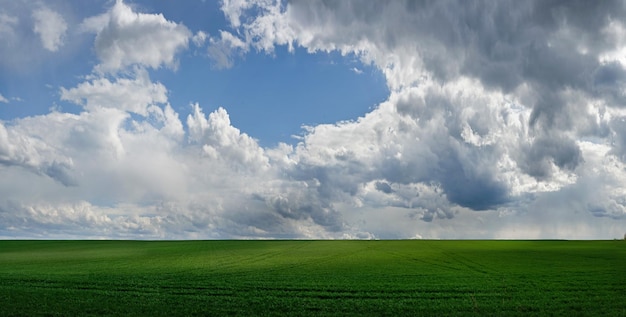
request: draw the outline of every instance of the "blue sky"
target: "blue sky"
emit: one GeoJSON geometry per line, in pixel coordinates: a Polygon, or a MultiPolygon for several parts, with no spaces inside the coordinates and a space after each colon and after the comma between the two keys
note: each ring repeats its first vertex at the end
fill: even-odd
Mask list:
{"type": "Polygon", "coordinates": [[[366,2],[346,0],[333,1],[95,1],[55,0],[43,2],[0,0],[0,167],[0,238],[250,239],[255,238],[376,239],[449,238],[512,239],[610,239],[623,236],[626,225],[626,49],[625,2],[548,3],[543,1],[440,1],[422,4],[412,1],[366,2]]]}
{"type": "Polygon", "coordinates": [[[314,125],[354,119],[367,113],[379,103],[385,100],[389,93],[384,78],[378,69],[368,65],[364,65],[356,58],[335,53],[329,54],[324,53],[310,54],[301,49],[289,53],[286,47],[279,47],[272,56],[263,53],[246,55],[230,69],[215,69],[207,58],[202,56],[190,56],[189,67],[182,67],[172,76],[163,71],[161,80],[170,90],[170,101],[180,105],[175,109],[182,114],[189,112],[189,102],[199,102],[211,110],[221,106],[227,109],[234,125],[260,141],[262,145],[271,146],[279,142],[294,143],[296,140],[290,136],[302,134],[301,125],[314,125]]]}

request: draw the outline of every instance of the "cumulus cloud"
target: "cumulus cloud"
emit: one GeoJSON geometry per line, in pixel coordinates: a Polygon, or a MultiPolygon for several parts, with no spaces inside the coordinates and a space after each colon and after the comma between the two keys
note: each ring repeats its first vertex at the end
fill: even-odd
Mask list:
{"type": "Polygon", "coordinates": [[[303,182],[283,180],[270,163],[287,153],[285,149],[273,149],[269,155],[251,138],[230,125],[227,112],[220,108],[205,116],[197,103],[188,119],[189,134],[185,133],[177,114],[168,106],[150,108],[150,120],[132,120],[128,113],[114,107],[94,107],[78,115],[56,113],[14,121],[10,129],[0,129],[0,174],[4,180],[15,180],[0,183],[0,191],[12,199],[2,201],[3,220],[0,232],[26,236],[33,228],[59,236],[85,236],[173,238],[310,237],[336,237],[344,234],[342,217],[329,202],[319,198],[318,189],[303,182]],[[31,149],[16,151],[14,143],[23,145],[35,141],[31,149]],[[18,168],[27,168],[34,173],[26,175],[18,168]],[[39,193],[35,198],[27,194],[35,189],[39,193]],[[57,182],[45,182],[41,176],[52,178],[57,182]]]}
{"type": "Polygon", "coordinates": [[[60,14],[46,7],[42,7],[32,12],[32,16],[34,23],[33,31],[40,36],[41,42],[44,48],[53,52],[58,50],[63,44],[63,38],[67,30],[67,24],[60,14]]]}
{"type": "Polygon", "coordinates": [[[61,87],[61,99],[71,101],[77,104],[82,105],[87,109],[93,109],[99,107],[114,107],[118,109],[143,115],[147,115],[149,106],[167,102],[167,89],[160,83],[152,83],[147,72],[142,69],[137,69],[133,75],[136,78],[118,78],[113,82],[106,78],[98,78],[91,81],[81,83],[76,87],[68,89],[61,87]]]}
{"type": "Polygon", "coordinates": [[[4,103],[8,103],[9,102],[8,99],[6,99],[1,93],[0,95],[0,102],[4,103]]]}
{"type": "Polygon", "coordinates": [[[193,113],[188,116],[187,121],[187,125],[189,129],[189,140],[194,143],[201,145],[204,154],[214,159],[223,158],[227,162],[234,165],[239,169],[253,170],[264,169],[268,167],[268,160],[264,153],[263,149],[259,146],[255,140],[231,125],[228,113],[223,108],[219,108],[206,118],[198,104],[193,104],[193,113]]]}
{"type": "Polygon", "coordinates": [[[121,0],[117,0],[115,4],[107,13],[85,19],[82,24],[85,30],[96,33],[95,49],[97,55],[101,62],[99,69],[106,72],[119,70],[131,65],[136,64],[147,67],[159,68],[162,64],[175,69],[177,63],[175,57],[176,53],[183,49],[187,48],[189,40],[192,36],[188,28],[181,24],[169,21],[161,14],[148,14],[134,12],[131,7],[121,0]]]}
{"type": "Polygon", "coordinates": [[[35,173],[46,175],[66,186],[73,186],[77,184],[72,170],[73,162],[71,158],[64,155],[54,148],[40,139],[19,133],[16,129],[9,127],[8,129],[0,122],[0,165],[7,166],[18,166],[35,173]]]}

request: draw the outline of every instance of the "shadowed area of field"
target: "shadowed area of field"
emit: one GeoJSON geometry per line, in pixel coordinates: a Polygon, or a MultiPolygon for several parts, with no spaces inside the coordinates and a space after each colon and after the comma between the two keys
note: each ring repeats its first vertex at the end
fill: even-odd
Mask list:
{"type": "Polygon", "coordinates": [[[401,241],[56,241],[0,241],[0,315],[309,315],[476,315],[573,315],[626,316],[626,241],[401,241]]]}

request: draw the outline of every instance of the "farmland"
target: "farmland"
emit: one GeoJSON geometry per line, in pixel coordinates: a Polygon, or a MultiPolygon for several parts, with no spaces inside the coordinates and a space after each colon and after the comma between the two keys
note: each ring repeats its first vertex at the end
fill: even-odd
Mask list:
{"type": "Polygon", "coordinates": [[[0,315],[167,315],[267,315],[364,315],[387,316],[409,315],[508,316],[546,315],[599,316],[626,316],[626,241],[616,241],[298,241],[0,241],[0,315]]]}

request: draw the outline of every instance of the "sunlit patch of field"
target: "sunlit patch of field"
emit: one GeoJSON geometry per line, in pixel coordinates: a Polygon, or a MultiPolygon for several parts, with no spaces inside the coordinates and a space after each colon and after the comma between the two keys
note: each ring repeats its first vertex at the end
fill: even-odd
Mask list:
{"type": "Polygon", "coordinates": [[[626,316],[626,241],[410,241],[401,241],[107,241],[0,241],[0,315],[261,315],[373,315],[377,316],[420,315],[497,316],[558,315],[626,316]]]}

